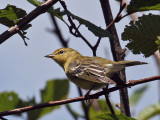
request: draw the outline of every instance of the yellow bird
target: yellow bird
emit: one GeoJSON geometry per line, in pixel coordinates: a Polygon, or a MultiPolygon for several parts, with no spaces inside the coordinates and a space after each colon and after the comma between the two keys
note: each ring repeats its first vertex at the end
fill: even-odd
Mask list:
{"type": "Polygon", "coordinates": [[[146,64],[148,63],[137,61],[121,61],[117,62],[113,61],[100,57],[90,57],[81,55],[80,53],[75,50],[71,48],[61,48],[48,55],[47,55],[44,57],[51,58],[57,62],[64,70],[69,80],[71,81],[79,87],[84,89],[89,90],[93,89],[94,90],[98,89],[109,84],[119,85],[121,86],[126,84],[118,84],[124,82],[117,82],[116,80],[112,80],[110,79],[114,74],[115,73],[125,68],[125,67],[137,65],[146,64]]]}

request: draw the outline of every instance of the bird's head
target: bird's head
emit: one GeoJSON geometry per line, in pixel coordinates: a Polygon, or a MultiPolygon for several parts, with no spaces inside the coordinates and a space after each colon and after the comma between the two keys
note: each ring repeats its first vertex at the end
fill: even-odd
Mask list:
{"type": "Polygon", "coordinates": [[[72,59],[73,59],[78,56],[81,56],[81,54],[77,52],[78,51],[71,49],[73,48],[61,48],[55,51],[51,54],[45,56],[45,57],[50,58],[51,58],[57,62],[60,66],[64,67],[65,62],[71,58],[72,59]]]}

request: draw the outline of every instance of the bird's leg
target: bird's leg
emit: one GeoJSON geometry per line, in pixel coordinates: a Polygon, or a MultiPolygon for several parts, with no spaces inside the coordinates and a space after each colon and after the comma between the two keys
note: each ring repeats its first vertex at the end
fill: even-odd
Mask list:
{"type": "Polygon", "coordinates": [[[88,99],[86,101],[87,103],[91,101],[90,100],[89,95],[91,91],[95,86],[95,84],[93,84],[91,88],[89,90],[85,95],[85,97],[88,99]]]}

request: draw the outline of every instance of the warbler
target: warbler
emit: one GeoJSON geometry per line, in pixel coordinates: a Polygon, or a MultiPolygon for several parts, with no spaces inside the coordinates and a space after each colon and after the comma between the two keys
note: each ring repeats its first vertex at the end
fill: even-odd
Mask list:
{"type": "Polygon", "coordinates": [[[109,84],[112,84],[117,85],[123,82],[117,82],[116,80],[112,80],[111,77],[117,72],[125,68],[125,67],[132,66],[136,65],[147,64],[146,62],[134,61],[121,61],[117,62],[113,61],[100,57],[90,57],[81,55],[80,53],[75,50],[71,48],[60,48],[52,53],[52,54],[47,55],[44,57],[51,58],[59,64],[64,70],[66,74],[70,81],[71,81],[79,87],[88,90],[96,90],[100,88],[109,84]]]}

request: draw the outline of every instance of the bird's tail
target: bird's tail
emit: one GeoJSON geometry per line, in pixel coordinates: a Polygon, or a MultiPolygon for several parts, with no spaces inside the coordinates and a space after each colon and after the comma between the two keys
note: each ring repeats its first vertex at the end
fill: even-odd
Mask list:
{"type": "Polygon", "coordinates": [[[147,64],[149,63],[137,61],[121,61],[117,63],[119,64],[127,66],[126,67],[138,65],[147,64]]]}

